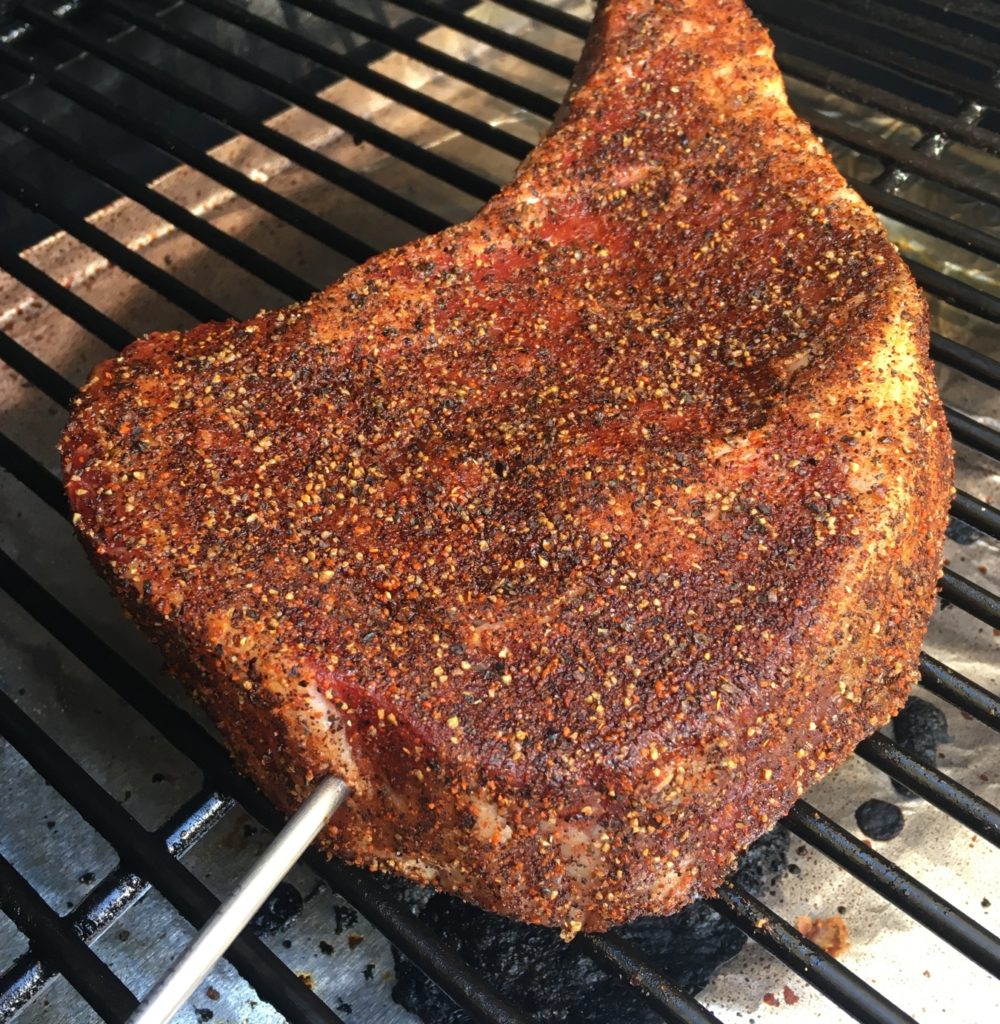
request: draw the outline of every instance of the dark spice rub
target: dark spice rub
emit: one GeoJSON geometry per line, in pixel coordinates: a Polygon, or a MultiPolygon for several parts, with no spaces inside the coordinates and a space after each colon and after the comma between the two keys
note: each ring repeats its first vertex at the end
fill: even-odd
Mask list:
{"type": "Polygon", "coordinates": [[[455,892],[489,909],[574,932],[674,910],[718,884],[737,854],[906,700],[933,598],[950,490],[949,442],[927,357],[927,312],[917,289],[871,211],[847,187],[816,140],[789,110],[765,32],[735,0],[611,0],[602,9],[564,118],[508,185],[473,221],[376,257],[306,303],[238,322],[148,336],[94,371],[63,438],[64,471],[75,523],[96,565],[219,725],[240,765],[277,804],[291,811],[320,774],[338,772],[356,791],[323,840],[330,853],[455,892]]]}

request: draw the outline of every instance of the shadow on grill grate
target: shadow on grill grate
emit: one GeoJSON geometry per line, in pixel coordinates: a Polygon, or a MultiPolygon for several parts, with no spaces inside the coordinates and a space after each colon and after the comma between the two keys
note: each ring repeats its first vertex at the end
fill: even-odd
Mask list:
{"type": "MultiPolygon", "coordinates": [[[[53,449],[72,396],[93,363],[142,332],[249,313],[305,296],[374,252],[468,216],[513,173],[555,113],[588,25],[584,3],[306,0],[42,3],[4,4],[6,36],[0,46],[0,204],[7,229],[0,245],[0,356],[4,360],[0,578],[4,618],[0,769],[8,783],[0,864],[0,901],[10,921],[0,925],[0,1018],[82,1020],[124,1021],[166,960],[207,917],[280,819],[252,786],[236,775],[215,737],[93,579],[71,537],[53,449]]],[[[978,1020],[1000,1011],[1000,996],[979,969],[1000,975],[1000,941],[985,925],[990,900],[971,893],[996,875],[1000,812],[987,797],[1000,783],[1000,698],[993,692],[1000,598],[966,573],[997,571],[1000,364],[993,354],[1000,307],[1000,6],[932,0],[757,0],[752,5],[771,30],[794,106],[830,147],[850,183],[880,212],[932,305],[933,347],[956,447],[958,491],[953,502],[949,567],[941,583],[942,602],[921,664],[923,693],[939,699],[967,751],[943,771],[879,733],[860,745],[842,787],[818,786],[813,807],[800,801],[784,824],[822,892],[848,891],[900,941],[889,1000],[875,927],[862,937],[877,951],[853,973],[734,880],[710,904],[777,961],[768,975],[759,957],[704,994],[712,1011],[671,983],[638,947],[616,935],[579,937],[574,946],[610,976],[631,980],[663,1020],[693,1022],[736,1019],[758,1009],[766,978],[804,978],[782,1011],[890,1023],[975,1006],[978,1020]],[[924,843],[890,848],[918,878],[845,829],[849,805],[891,788],[881,772],[924,800],[904,805],[924,843]],[[963,874],[956,907],[939,891],[949,874],[963,874]],[[943,957],[949,944],[972,963],[943,957]]],[[[509,988],[500,989],[409,908],[398,887],[357,870],[310,856],[290,879],[294,927],[280,916],[240,938],[196,1001],[196,1018],[314,1021],[415,1019],[389,1000],[393,944],[477,1021],[526,1021],[509,988]]],[[[783,907],[812,905],[802,890],[778,895],[783,907]]]]}

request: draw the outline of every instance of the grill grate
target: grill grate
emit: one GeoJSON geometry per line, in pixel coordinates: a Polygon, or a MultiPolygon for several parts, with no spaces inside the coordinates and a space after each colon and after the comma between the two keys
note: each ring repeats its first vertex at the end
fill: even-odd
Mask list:
{"type": "MultiPolygon", "coordinates": [[[[502,0],[484,7],[438,0],[395,0],[388,5],[310,0],[287,3],[188,0],[169,6],[106,0],[59,6],[27,0],[0,51],[0,83],[12,83],[0,103],[4,152],[21,154],[0,164],[0,191],[19,213],[18,231],[0,240],[0,268],[66,322],[115,351],[154,325],[246,315],[233,295],[176,272],[149,249],[124,243],[93,211],[115,196],[131,201],[199,244],[208,259],[267,289],[267,304],[299,298],[386,243],[441,228],[491,196],[555,111],[588,25],[576,12],[531,0],[502,0]],[[293,266],[251,233],[228,231],[151,181],[143,167],[187,169],[323,249],[323,259],[293,266]],[[27,247],[57,228],[118,269],[155,302],[153,315],[113,316],[82,287],[47,270],[27,247]],[[338,217],[208,149],[235,133],[377,214],[387,226],[377,240],[363,219],[338,217]],[[367,173],[349,158],[310,144],[273,118],[288,105],[380,156],[377,167],[404,168],[404,178],[367,173]],[[432,140],[348,108],[325,87],[340,81],[420,115],[452,134],[432,140]],[[391,53],[450,80],[476,102],[463,103],[374,67],[391,53]],[[146,155],[134,167],[69,123],[46,118],[44,103],[57,97],[102,139],[122,140],[146,155]],[[461,56],[434,43],[439,25],[462,40],[461,56]],[[533,34],[510,29],[518,16],[548,30],[533,34]],[[58,190],[33,170],[58,167],[58,190]],[[139,98],[105,86],[111,73],[139,98]],[[503,61],[479,61],[481,51],[502,55],[503,61]]],[[[932,356],[977,385],[995,413],[1000,361],[972,345],[955,316],[991,326],[1000,323],[998,278],[963,272],[963,258],[978,267],[1000,263],[999,234],[970,211],[1000,207],[996,155],[1000,154],[1000,8],[976,2],[841,0],[755,0],[752,6],[771,28],[796,109],[832,147],[852,185],[884,216],[918,232],[904,256],[937,313],[932,356]],[[845,118],[824,99],[831,92],[866,114],[845,118]]],[[[207,885],[179,860],[237,804],[271,830],[281,821],[255,788],[235,774],[220,744],[121,649],[119,635],[94,625],[70,587],[64,593],[34,569],[29,533],[12,530],[0,551],[0,587],[22,613],[46,630],[52,646],[78,660],[196,766],[202,781],[157,828],[146,828],[10,695],[0,692],[0,735],[114,850],[118,863],[65,915],[55,912],[16,863],[0,857],[0,904],[31,945],[0,975],[0,1020],[9,1019],[55,975],[62,975],[103,1020],[123,1021],[136,997],[89,944],[153,887],[198,927],[218,904],[207,885]]],[[[1000,977],[1000,938],[803,801],[785,822],[792,832],[992,975],[1000,977]]],[[[310,855],[307,865],[478,1020],[516,1023],[529,1018],[463,960],[375,876],[310,855]]],[[[864,1022],[911,1022],[911,1017],[731,881],[711,905],[847,1013],[864,1022]]],[[[1000,810],[936,768],[925,766],[880,734],[860,745],[857,754],[995,846],[1000,846],[1000,810]]],[[[341,1021],[343,1014],[314,992],[260,939],[245,934],[228,958],[258,994],[288,1021],[341,1021]]],[[[616,935],[577,937],[580,953],[637,985],[665,1021],[706,1023],[718,1019],[616,935]]],[[[37,340],[11,320],[0,334],[0,358],[25,390],[65,413],[83,370],[41,355],[37,340]]],[[[32,516],[68,515],[50,457],[14,427],[0,436],[0,462],[32,516]]],[[[1000,697],[926,653],[921,662],[922,686],[993,730],[1000,728],[1000,697]]],[[[1000,630],[1000,597],[949,567],[941,583],[942,598],[986,625],[1000,630]]],[[[946,412],[955,440],[975,458],[1000,459],[1000,430],[950,405],[946,412]]],[[[993,541],[1000,539],[1000,510],[960,488],[951,515],[993,541]]]]}

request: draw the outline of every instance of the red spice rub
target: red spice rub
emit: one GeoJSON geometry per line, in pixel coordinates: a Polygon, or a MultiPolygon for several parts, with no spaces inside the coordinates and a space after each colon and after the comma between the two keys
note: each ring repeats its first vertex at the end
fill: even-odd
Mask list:
{"type": "Polygon", "coordinates": [[[926,355],[928,322],[922,298],[871,211],[847,188],[816,140],[788,109],[767,36],[737,0],[612,0],[604,6],[566,115],[505,190],[468,223],[372,259],[308,302],[246,321],[149,336],[94,371],[62,441],[66,484],[79,532],[95,563],[217,722],[240,764],[281,807],[293,809],[318,775],[340,772],[356,792],[325,838],[326,849],[351,861],[421,879],[523,920],[596,930],[641,914],[670,912],[717,885],[737,854],[904,702],[932,604],[951,480],[948,438],[926,355]]]}

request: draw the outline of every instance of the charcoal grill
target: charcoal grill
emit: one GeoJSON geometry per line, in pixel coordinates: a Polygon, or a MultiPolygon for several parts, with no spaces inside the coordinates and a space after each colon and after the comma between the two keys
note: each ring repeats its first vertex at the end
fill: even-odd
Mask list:
{"type": "MultiPolygon", "coordinates": [[[[91,577],[72,539],[52,448],[73,394],[92,363],[145,331],[236,315],[304,296],[377,250],[467,216],[506,179],[554,115],[588,25],[586,3],[497,0],[477,5],[461,0],[232,0],[27,2],[1,4],[0,81],[0,295],[3,416],[0,487],[3,674],[0,683],[0,766],[8,792],[0,804],[0,1020],[125,1020],[168,959],[207,918],[279,816],[253,787],[234,773],[221,746],[91,577]]],[[[922,687],[978,731],[980,749],[997,763],[1000,697],[989,688],[989,648],[1000,628],[1000,598],[974,570],[995,571],[1000,514],[995,506],[1000,455],[1000,365],[995,341],[1000,314],[1000,5],[984,0],[753,0],[772,33],[794,105],[829,146],[853,185],[882,215],[932,305],[933,343],[958,457],[952,528],[975,555],[953,544],[941,585],[944,631],[921,661],[922,687]]],[[[317,929],[335,920],[349,969],[383,984],[353,989],[353,1003],[328,979],[331,970],[284,935],[244,935],[210,979],[195,1019],[313,1022],[413,1020],[387,997],[390,941],[477,1021],[524,1022],[528,1017],[433,932],[376,876],[309,856],[294,877],[317,929]]],[[[980,906],[956,906],[827,815],[800,801],[785,824],[829,869],[853,875],[882,907],[893,906],[966,958],[934,984],[972,995],[979,1020],[1000,1012],[1000,945],[980,906]]],[[[729,882],[712,904],[799,979],[798,994],[823,993],[822,1018],[898,1024],[922,1017],[921,1001],[889,1000],[876,983],[823,952],[759,899],[729,882]]],[[[953,777],[877,734],[859,745],[856,759],[902,783],[937,810],[940,835],[971,833],[977,859],[1000,847],[1000,810],[989,800],[989,775],[953,777]]],[[[733,1007],[702,1003],[674,986],[634,948],[614,936],[580,936],[574,944],[612,975],[638,986],[664,1020],[687,1023],[737,1019],[733,1007]]]]}

